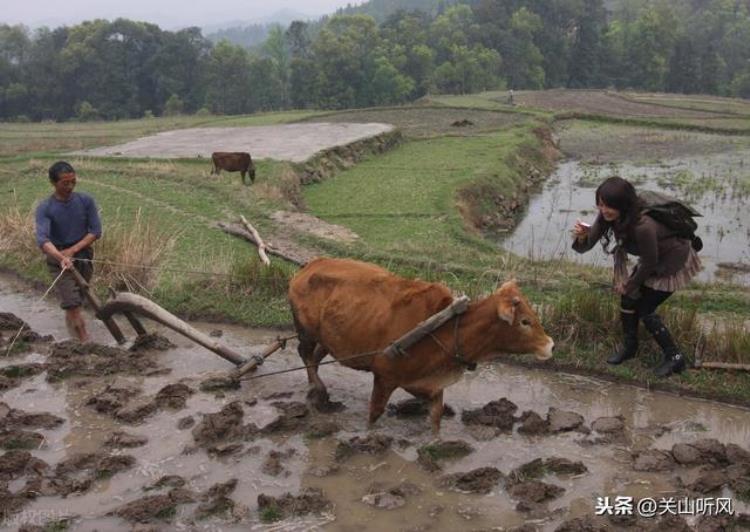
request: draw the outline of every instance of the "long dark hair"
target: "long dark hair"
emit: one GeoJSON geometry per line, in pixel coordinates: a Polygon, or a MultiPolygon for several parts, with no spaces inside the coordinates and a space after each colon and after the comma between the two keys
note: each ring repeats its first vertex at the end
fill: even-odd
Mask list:
{"type": "Polygon", "coordinates": [[[600,223],[604,224],[605,230],[602,237],[602,247],[606,253],[611,254],[609,248],[613,236],[619,240],[626,240],[632,237],[634,227],[640,219],[642,205],[634,187],[630,182],[618,176],[612,176],[600,184],[595,193],[596,204],[602,203],[609,207],[616,209],[620,212],[620,217],[613,222],[607,222],[600,214],[600,223]]]}

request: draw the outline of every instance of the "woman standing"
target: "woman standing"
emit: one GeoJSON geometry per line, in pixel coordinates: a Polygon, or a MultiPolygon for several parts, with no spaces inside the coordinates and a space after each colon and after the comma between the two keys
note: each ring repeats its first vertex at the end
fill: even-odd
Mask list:
{"type": "Polygon", "coordinates": [[[663,351],[663,360],[655,370],[657,376],[662,377],[681,372],[685,366],[684,356],[680,351],[656,310],[676,290],[684,287],[701,268],[700,261],[689,240],[678,236],[675,232],[642,212],[643,206],[632,184],[626,180],[615,176],[607,179],[597,188],[595,198],[599,213],[593,225],[589,226],[578,220],[573,229],[574,238],[573,249],[580,253],[587,252],[600,240],[605,252],[614,256],[614,289],[621,297],[620,317],[624,336],[623,346],[606,360],[610,364],[617,365],[635,356],[638,348],[638,324],[641,320],[663,351]],[[640,257],[638,263],[632,273],[627,272],[627,253],[640,257]],[[613,238],[616,245],[610,250],[613,238]]]}

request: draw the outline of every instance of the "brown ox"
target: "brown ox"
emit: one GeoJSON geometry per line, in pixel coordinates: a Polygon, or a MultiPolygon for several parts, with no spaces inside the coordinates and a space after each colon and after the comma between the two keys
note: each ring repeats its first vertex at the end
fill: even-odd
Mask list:
{"type": "Polygon", "coordinates": [[[218,175],[222,169],[231,172],[240,171],[243,183],[245,183],[245,174],[249,175],[251,182],[254,182],[255,176],[255,167],[249,153],[243,152],[213,152],[211,157],[213,162],[212,173],[218,175]]]}
{"type": "Polygon", "coordinates": [[[407,356],[391,358],[382,352],[390,343],[412,329],[423,320],[451,304],[453,298],[448,288],[441,284],[401,278],[377,266],[353,260],[318,258],[307,264],[290,282],[289,295],[295,326],[299,335],[299,354],[308,367],[309,397],[323,403],[328,400],[327,390],[317,374],[319,362],[329,353],[348,367],[374,373],[374,381],[369,410],[369,423],[373,423],[381,416],[393,391],[399,387],[416,396],[429,400],[433,431],[438,433],[443,409],[443,389],[460,379],[464,369],[501,353],[532,353],[542,360],[550,359],[554,343],[543,329],[535,313],[514,282],[506,282],[488,297],[471,303],[465,313],[452,319],[408,349],[407,356]],[[351,358],[362,353],[376,353],[363,357],[351,358]]]}

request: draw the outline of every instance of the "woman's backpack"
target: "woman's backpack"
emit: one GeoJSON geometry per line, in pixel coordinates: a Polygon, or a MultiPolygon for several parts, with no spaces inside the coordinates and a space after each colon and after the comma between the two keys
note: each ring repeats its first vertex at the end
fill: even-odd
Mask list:
{"type": "Polygon", "coordinates": [[[642,212],[661,224],[674,231],[678,237],[690,240],[694,251],[700,251],[703,246],[702,239],[695,234],[698,225],[693,218],[702,216],[701,214],[685,203],[664,193],[645,190],[640,192],[639,197],[643,206],[642,212]]]}

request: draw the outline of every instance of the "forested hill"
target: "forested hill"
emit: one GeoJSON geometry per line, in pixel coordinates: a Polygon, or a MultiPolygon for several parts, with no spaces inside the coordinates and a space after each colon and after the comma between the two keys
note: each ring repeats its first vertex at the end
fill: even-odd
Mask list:
{"type": "Polygon", "coordinates": [[[407,11],[411,11],[416,10],[421,11],[431,16],[435,16],[444,12],[446,8],[453,4],[462,3],[471,3],[471,0],[371,0],[355,6],[350,5],[337,11],[337,14],[344,14],[348,15],[361,14],[372,16],[377,22],[382,22],[395,13],[402,10],[407,11]]]}
{"type": "MultiPolygon", "coordinates": [[[[151,24],[122,19],[89,21],[75,26],[31,31],[23,26],[0,25],[0,120],[112,119],[197,111],[231,114],[291,108],[349,108],[410,102],[428,93],[467,93],[493,89],[592,88],[616,88],[750,97],[750,0],[496,0],[479,0],[450,4],[436,0],[401,0],[397,7],[427,6],[431,11],[397,10],[381,19],[365,14],[338,14],[312,24],[295,20],[288,28],[271,27],[263,43],[253,50],[224,41],[214,44],[195,27],[171,33],[151,24]]],[[[373,0],[358,9],[393,9],[395,0],[373,0]]]]}

